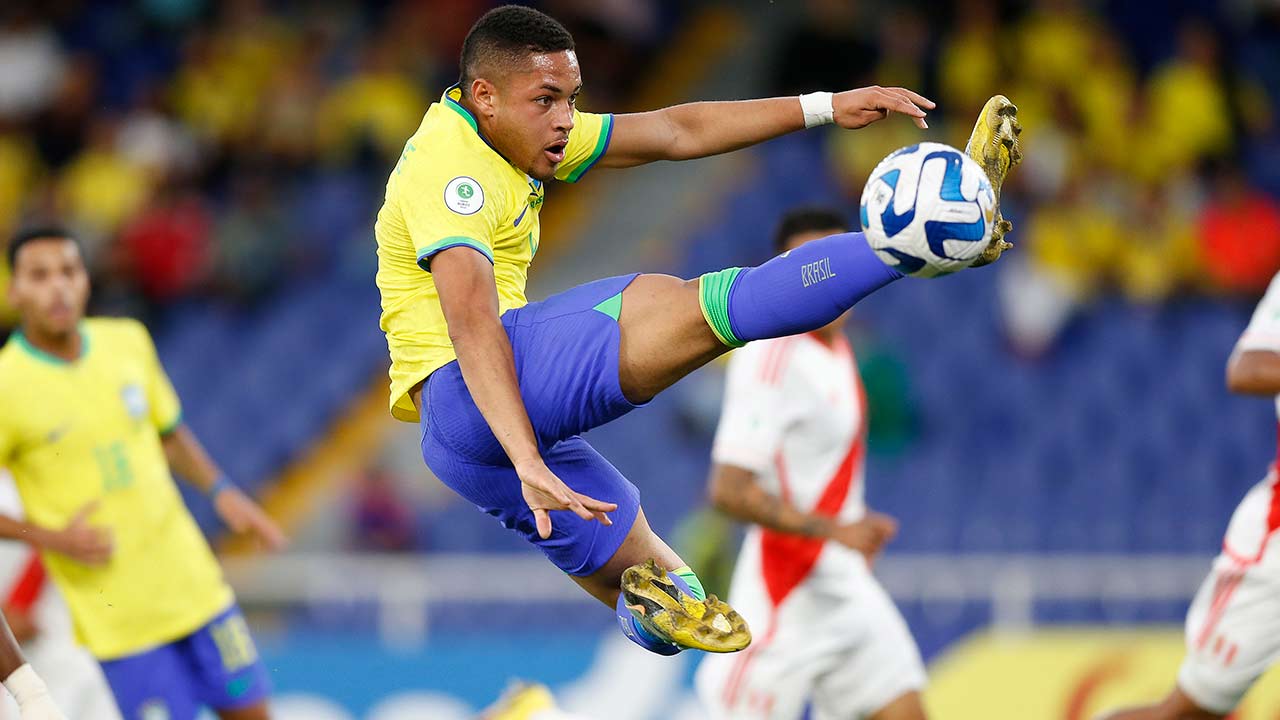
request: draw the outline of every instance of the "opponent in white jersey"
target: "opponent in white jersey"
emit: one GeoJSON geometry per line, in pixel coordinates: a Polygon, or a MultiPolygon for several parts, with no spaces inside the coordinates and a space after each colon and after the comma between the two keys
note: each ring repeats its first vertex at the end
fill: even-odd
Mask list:
{"type": "MultiPolygon", "coordinates": [[[[728,597],[754,630],[755,642],[738,656],[705,657],[696,674],[697,693],[714,719],[740,718],[799,719],[811,704],[817,718],[874,718],[878,720],[915,720],[925,717],[918,692],[926,679],[921,658],[903,618],[869,570],[871,562],[896,531],[896,522],[888,516],[867,512],[864,503],[864,465],[867,416],[864,391],[840,320],[814,333],[751,343],[731,355],[722,414],[714,443],[710,497],[718,509],[752,524],[740,552],[728,597]]],[[[777,231],[777,250],[789,250],[811,240],[848,230],[840,214],[819,208],[790,212],[777,231]]]]}
{"type": "MultiPolygon", "coordinates": [[[[0,599],[4,600],[4,612],[29,663],[45,681],[54,700],[69,718],[83,718],[87,720],[119,720],[120,716],[111,692],[96,661],[76,643],[70,614],[58,590],[47,578],[37,552],[23,543],[3,542],[0,546],[0,599]]],[[[0,469],[0,513],[14,517],[24,515],[13,479],[0,469]]],[[[6,693],[0,703],[0,718],[18,718],[19,714],[12,696],[6,693]]]]}
{"type": "MultiPolygon", "coordinates": [[[[1265,477],[1247,493],[1230,519],[1222,549],[1189,609],[1185,628],[1187,653],[1178,676],[1176,687],[1161,704],[1111,714],[1110,720],[1167,720],[1223,718],[1231,713],[1254,683],[1270,666],[1280,660],[1280,548],[1273,539],[1280,527],[1280,475],[1274,462],[1265,477]]],[[[1276,274],[1228,361],[1227,384],[1231,392],[1254,395],[1275,395],[1280,416],[1280,274],[1276,274]]]]}

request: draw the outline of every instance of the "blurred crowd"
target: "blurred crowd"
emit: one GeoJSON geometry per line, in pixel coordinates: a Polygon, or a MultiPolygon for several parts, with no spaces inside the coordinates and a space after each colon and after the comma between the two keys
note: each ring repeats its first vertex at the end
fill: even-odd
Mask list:
{"type": "MultiPolygon", "coordinates": [[[[999,3],[981,0],[894,6],[838,0],[810,0],[805,23],[784,40],[777,82],[779,92],[875,83],[920,88],[940,104],[930,121],[953,144],[962,145],[983,102],[994,92],[1006,93],[1020,108],[1026,161],[1013,175],[1003,201],[1019,248],[1000,272],[1006,324],[1016,349],[1033,356],[1047,350],[1077,307],[1104,293],[1119,293],[1137,303],[1156,304],[1183,292],[1259,295],[1280,265],[1280,4],[1266,1],[1137,3],[1041,0],[1031,3],[999,3]],[[831,63],[833,57],[853,58],[850,64],[831,63]]],[[[864,133],[833,133],[830,150],[852,196],[885,153],[919,139],[908,123],[883,123],[864,133]]]]}
{"type": "MultiPolygon", "coordinates": [[[[266,0],[10,1],[0,4],[0,237],[7,238],[21,225],[55,222],[72,228],[83,242],[94,279],[96,310],[153,317],[171,304],[208,295],[251,306],[293,277],[334,270],[372,272],[371,225],[388,171],[430,102],[457,78],[456,59],[469,24],[497,1],[485,0],[403,0],[380,2],[270,2],[266,0]]],[[[567,23],[590,62],[590,102],[604,104],[624,98],[648,56],[679,13],[675,2],[550,0],[538,4],[567,23]]],[[[0,293],[0,328],[14,320],[0,293]]],[[[0,268],[0,291],[8,269],[0,268]]]]}

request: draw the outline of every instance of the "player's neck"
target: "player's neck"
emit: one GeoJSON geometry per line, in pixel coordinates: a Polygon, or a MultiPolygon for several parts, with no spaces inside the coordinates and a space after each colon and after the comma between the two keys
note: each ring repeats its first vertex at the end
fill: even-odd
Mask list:
{"type": "Polygon", "coordinates": [[[26,343],[40,352],[64,361],[73,362],[81,357],[84,347],[83,338],[78,326],[67,332],[61,333],[45,333],[25,325],[20,330],[26,343]]]}
{"type": "Polygon", "coordinates": [[[838,341],[843,334],[843,323],[833,323],[810,333],[812,335],[822,343],[828,347],[833,347],[838,341]]]}

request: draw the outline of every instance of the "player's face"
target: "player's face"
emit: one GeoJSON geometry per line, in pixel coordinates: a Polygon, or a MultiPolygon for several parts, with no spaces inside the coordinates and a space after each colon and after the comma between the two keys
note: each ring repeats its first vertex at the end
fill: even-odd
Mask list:
{"type": "Polygon", "coordinates": [[[50,237],[28,242],[19,249],[15,259],[9,294],[10,303],[20,312],[23,326],[27,331],[48,335],[62,335],[72,332],[83,317],[89,293],[88,275],[77,244],[69,239],[50,237]]]}
{"type": "MultiPolygon", "coordinates": [[[[792,236],[786,244],[785,250],[790,251],[812,241],[833,235],[847,232],[846,228],[834,227],[829,229],[800,232],[792,236]]],[[[818,332],[838,332],[843,327],[848,316],[847,311],[827,326],[821,328],[818,332]]]]}
{"type": "Polygon", "coordinates": [[[504,79],[495,99],[489,138],[507,159],[530,176],[544,181],[553,179],[556,169],[563,160],[570,131],[573,127],[573,110],[583,83],[576,56],[573,50],[533,55],[527,70],[512,73],[504,79]]]}

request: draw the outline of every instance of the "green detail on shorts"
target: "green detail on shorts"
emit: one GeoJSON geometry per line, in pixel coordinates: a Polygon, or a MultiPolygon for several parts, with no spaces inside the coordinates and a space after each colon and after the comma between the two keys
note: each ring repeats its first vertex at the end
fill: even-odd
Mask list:
{"type": "Polygon", "coordinates": [[[693,595],[699,600],[704,600],[706,597],[706,592],[700,580],[690,567],[684,566],[673,570],[672,573],[684,580],[688,584],[693,595]]]}
{"type": "Polygon", "coordinates": [[[619,320],[622,304],[622,293],[621,292],[597,304],[593,309],[611,317],[615,322],[619,320]]]}
{"type": "Polygon", "coordinates": [[[596,145],[590,157],[571,172],[566,178],[566,182],[575,183],[596,163],[606,150],[611,138],[613,119],[613,114],[606,114],[603,119],[596,145]]]}
{"type": "Polygon", "coordinates": [[[478,133],[478,126],[474,116],[457,102],[446,94],[444,99],[446,106],[453,110],[463,117],[473,130],[478,133]]]}
{"type": "Polygon", "coordinates": [[[699,300],[703,315],[713,332],[722,343],[730,347],[740,347],[746,344],[735,336],[730,323],[728,305],[729,294],[734,282],[743,269],[735,267],[705,274],[700,278],[699,289],[699,300]]]}

